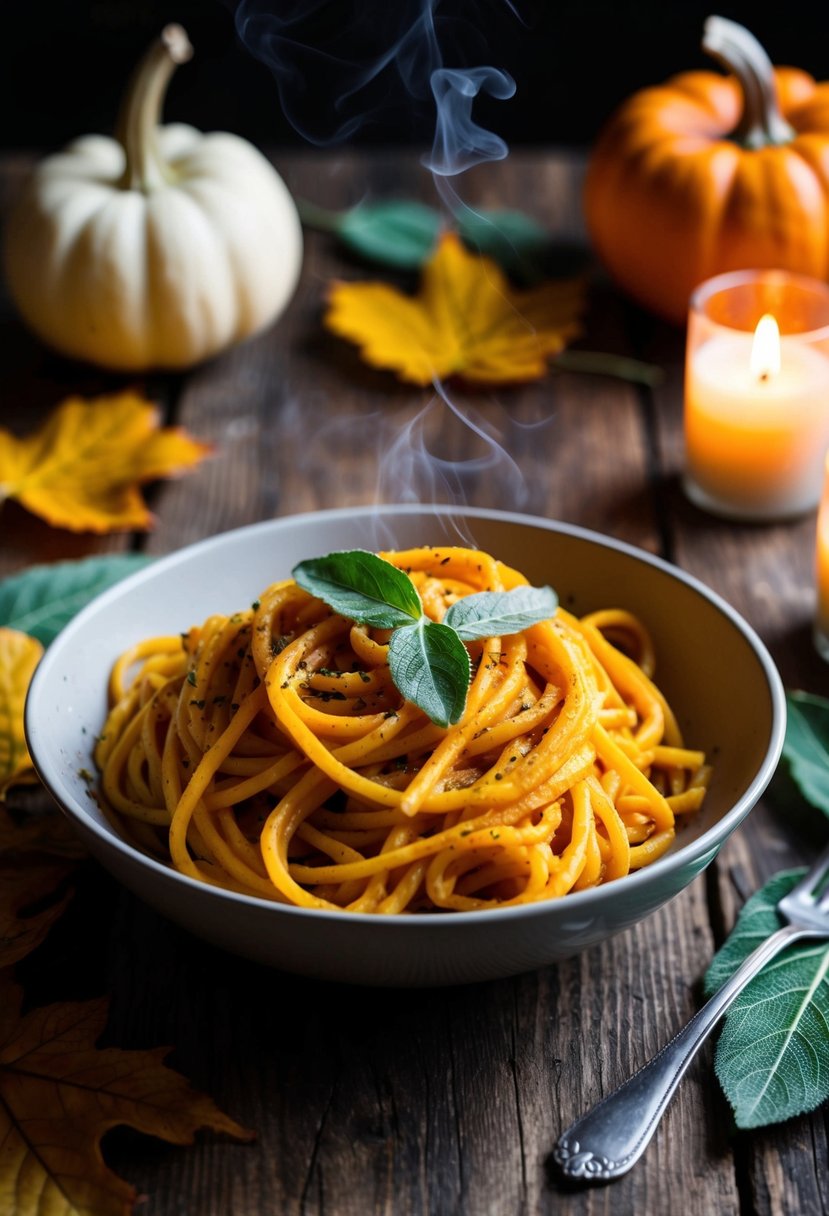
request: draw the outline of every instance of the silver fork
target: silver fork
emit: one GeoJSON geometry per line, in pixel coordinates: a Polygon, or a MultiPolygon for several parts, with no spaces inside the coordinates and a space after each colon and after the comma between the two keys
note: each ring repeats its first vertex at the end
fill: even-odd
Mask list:
{"type": "Polygon", "coordinates": [[[755,949],[722,987],[666,1046],[634,1075],[574,1123],[558,1138],[552,1156],[566,1178],[603,1181],[620,1177],[632,1167],[645,1150],[680,1081],[702,1043],[748,982],[773,958],[791,943],[804,938],[829,938],[829,847],[801,880],[776,906],[785,924],[755,949]]]}

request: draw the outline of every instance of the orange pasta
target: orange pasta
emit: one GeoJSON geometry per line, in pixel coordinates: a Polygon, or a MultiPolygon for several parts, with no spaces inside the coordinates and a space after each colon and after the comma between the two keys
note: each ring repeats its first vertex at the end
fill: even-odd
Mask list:
{"type": "MultiPolygon", "coordinates": [[[[398,693],[388,668],[388,635],[337,615],[290,580],[271,585],[252,608],[229,617],[213,616],[181,637],[152,639],[130,649],[114,667],[110,686],[111,712],[96,749],[102,806],[126,837],[191,877],[229,889],[305,907],[380,913],[489,909],[548,899],[617,879],[661,856],[674,838],[676,816],[699,809],[711,774],[701,752],[685,748],[674,714],[652,681],[654,650],[643,624],[626,612],[607,609],[579,620],[559,607],[552,619],[510,636],[467,643],[473,670],[465,711],[458,724],[441,728],[398,693]]],[[[409,575],[430,618],[440,620],[452,602],[479,591],[507,591],[526,584],[524,577],[480,551],[446,547],[382,555],[409,575]]]]}

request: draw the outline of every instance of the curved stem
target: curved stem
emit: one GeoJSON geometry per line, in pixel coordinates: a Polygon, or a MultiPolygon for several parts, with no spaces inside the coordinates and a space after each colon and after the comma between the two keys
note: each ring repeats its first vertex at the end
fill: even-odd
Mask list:
{"type": "Polygon", "coordinates": [[[552,366],[560,370],[581,373],[610,376],[652,388],[661,383],[664,377],[662,367],[625,356],[596,351],[567,349],[560,352],[552,359],[552,366]]]}
{"type": "Polygon", "coordinates": [[[340,229],[343,220],[348,213],[347,211],[337,211],[324,208],[306,199],[297,199],[296,201],[301,220],[307,226],[323,232],[335,233],[340,229]]]}
{"type": "Polygon", "coordinates": [[[702,48],[737,77],[743,96],[743,115],[732,137],[749,149],[788,143],[797,134],[782,116],[777,99],[772,63],[758,40],[744,27],[728,19],[712,16],[705,21],[702,48]]]}
{"type": "Polygon", "coordinates": [[[165,163],[157,147],[156,132],[167,87],[176,66],[189,60],[194,52],[185,30],[179,25],[171,24],[164,28],[159,38],[150,48],[136,69],[123,100],[117,127],[117,136],[125,151],[125,171],[119,184],[123,189],[140,190],[147,193],[168,183],[168,176],[165,163]]]}

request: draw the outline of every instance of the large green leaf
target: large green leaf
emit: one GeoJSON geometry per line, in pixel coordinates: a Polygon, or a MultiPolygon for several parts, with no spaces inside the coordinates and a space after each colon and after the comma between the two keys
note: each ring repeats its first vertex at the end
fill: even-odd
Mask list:
{"type": "MultiPolygon", "coordinates": [[[[821,941],[795,944],[768,964],[740,995],[727,1014],[716,1053],[716,1072],[741,1128],[751,1128],[773,1124],[813,1110],[829,1098],[829,943],[821,941]]],[[[776,911],[777,901],[793,887],[804,871],[780,872],[747,901],[728,940],[714,958],[706,976],[706,990],[710,995],[720,987],[752,951],[778,928],[782,922],[776,911]]]]}
{"type": "Polygon", "coordinates": [[[530,586],[523,586],[504,592],[483,592],[464,597],[454,603],[445,614],[444,623],[456,631],[463,641],[513,634],[520,632],[544,620],[548,620],[555,614],[558,602],[556,594],[550,587],[537,588],[530,586]]]}
{"type": "Polygon", "coordinates": [[[419,706],[433,722],[444,727],[459,721],[463,714],[470,681],[471,670],[468,652],[453,628],[427,620],[424,616],[417,624],[395,630],[389,643],[389,665],[394,684],[407,700],[419,706]]]}
{"type": "Polygon", "coordinates": [[[427,258],[435,245],[441,226],[441,218],[436,211],[420,203],[408,201],[393,201],[384,203],[362,204],[346,212],[342,216],[337,230],[340,240],[352,251],[372,261],[400,269],[418,269],[427,258]]]}
{"type": "Polygon", "coordinates": [[[435,245],[442,223],[441,216],[435,209],[415,201],[395,200],[359,204],[343,212],[331,211],[302,200],[299,205],[301,219],[309,226],[335,234],[350,251],[370,261],[402,270],[417,270],[428,257],[435,245]]]}
{"type": "Polygon", "coordinates": [[[300,562],[292,571],[296,583],[310,594],[321,599],[336,612],[350,619],[378,628],[393,628],[408,625],[422,616],[423,610],[419,595],[408,575],[377,555],[364,550],[335,551],[321,557],[300,562]]]}
{"type": "Polygon", "coordinates": [[[150,559],[137,553],[99,556],[73,561],[34,566],[0,582],[0,626],[9,626],[34,637],[47,646],[62,628],[94,597],[146,564],[150,559]]]}
{"type": "Polygon", "coordinates": [[[783,752],[793,779],[808,802],[829,815],[829,701],[821,697],[798,691],[787,693],[787,726],[783,752]]]}

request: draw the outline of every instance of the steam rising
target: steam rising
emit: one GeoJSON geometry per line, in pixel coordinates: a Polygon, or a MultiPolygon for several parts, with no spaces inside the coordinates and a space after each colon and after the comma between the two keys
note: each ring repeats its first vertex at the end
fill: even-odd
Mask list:
{"type": "Polygon", "coordinates": [[[421,65],[421,49],[430,45],[431,39],[423,34],[424,21],[431,25],[431,7],[412,0],[392,0],[388,3],[372,4],[354,0],[241,0],[235,14],[237,32],[247,49],[270,68],[276,83],[284,114],[302,137],[319,147],[344,141],[387,108],[395,70],[405,83],[421,65]]]}
{"type": "Polygon", "coordinates": [[[431,86],[437,109],[435,137],[431,157],[423,161],[433,173],[443,177],[455,175],[483,162],[505,159],[508,154],[508,146],[500,137],[476,124],[471,117],[472,102],[482,90],[499,99],[508,99],[515,94],[515,83],[507,73],[491,67],[480,67],[466,70],[439,68],[431,74],[431,86]]]}
{"type": "MultiPolygon", "coordinates": [[[[492,66],[462,66],[486,34],[480,21],[447,16],[441,0],[383,0],[378,4],[362,0],[241,0],[235,13],[238,34],[251,53],[269,66],[276,82],[284,114],[303,138],[320,147],[346,140],[367,123],[389,122],[401,102],[401,84],[409,121],[431,111],[435,129],[431,153],[422,162],[433,174],[438,193],[450,212],[465,206],[447,180],[474,166],[507,157],[507,143],[472,119],[473,103],[482,93],[503,100],[513,96],[516,86],[509,73],[492,66]],[[461,67],[444,65],[444,50],[461,59],[461,67]]],[[[436,379],[434,395],[414,418],[391,433],[387,421],[372,431],[379,444],[377,501],[465,504],[471,489],[485,475],[502,505],[518,509],[527,503],[527,487],[520,469],[487,422],[466,402],[462,408],[436,379]],[[436,417],[448,408],[475,437],[476,456],[459,462],[433,452],[428,435],[434,437],[436,417]]],[[[339,427],[335,419],[324,437],[317,435],[315,440],[330,445],[339,427]]],[[[509,0],[501,3],[520,20],[509,0]]]]}
{"type": "MultiPolygon", "coordinates": [[[[321,390],[305,391],[301,399],[289,394],[282,402],[280,417],[280,442],[266,458],[277,470],[280,493],[301,509],[312,509],[320,499],[323,506],[340,507],[364,502],[373,495],[376,503],[395,502],[418,504],[461,505],[481,498],[481,487],[486,485],[488,500],[496,493],[498,504],[511,509],[532,509],[541,503],[531,500],[526,478],[506,450],[525,431],[531,436],[536,427],[548,424],[546,418],[536,423],[519,420],[492,398],[483,403],[480,410],[467,404],[463,410],[440,390],[429,396],[419,408],[393,409],[364,410],[352,401],[320,431],[316,426],[310,443],[309,428],[319,416],[318,400],[321,390]],[[374,450],[375,483],[368,480],[364,454],[368,445],[374,450]],[[464,429],[464,460],[450,458],[464,429]],[[337,478],[331,478],[331,469],[336,461],[337,478]],[[304,452],[301,464],[296,460],[296,452],[304,452]]],[[[450,529],[456,543],[475,546],[460,512],[456,517],[441,516],[441,527],[450,529]]],[[[394,529],[384,523],[382,512],[378,512],[374,540],[375,548],[395,548],[394,529]]]]}
{"type": "Polygon", "coordinates": [[[506,496],[513,507],[525,505],[527,494],[524,478],[518,466],[499,441],[490,424],[469,407],[463,412],[441,386],[437,385],[437,393],[409,423],[398,430],[379,462],[378,501],[461,503],[468,501],[473,484],[485,474],[497,474],[498,496],[506,496]],[[430,450],[429,441],[430,422],[439,418],[443,403],[476,437],[477,454],[460,461],[440,457],[430,450]]]}
{"type": "Polygon", "coordinates": [[[383,0],[378,4],[363,0],[240,0],[235,17],[237,32],[247,49],[270,68],[277,86],[283,112],[299,134],[318,147],[346,141],[366,124],[389,120],[393,111],[425,116],[433,102],[437,109],[434,145],[426,166],[441,176],[455,175],[483,161],[503,159],[509,150],[503,140],[476,124],[471,117],[472,102],[482,91],[502,100],[515,94],[515,84],[508,74],[494,67],[446,68],[443,62],[443,42],[468,42],[475,29],[467,22],[462,23],[441,13],[441,0],[383,0]]]}

